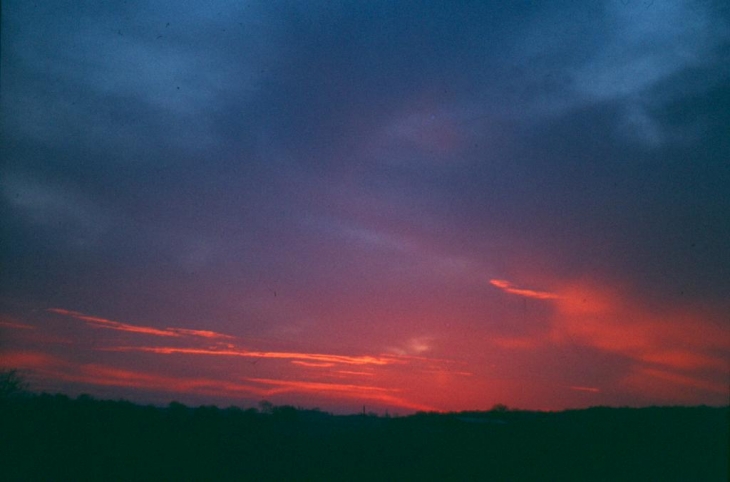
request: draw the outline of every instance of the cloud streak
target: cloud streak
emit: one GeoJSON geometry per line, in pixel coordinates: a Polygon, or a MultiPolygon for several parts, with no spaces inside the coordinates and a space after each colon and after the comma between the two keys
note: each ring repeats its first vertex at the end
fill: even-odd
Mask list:
{"type": "Polygon", "coordinates": [[[87,322],[91,327],[102,328],[126,332],[164,337],[177,337],[188,336],[212,339],[232,339],[236,337],[212,331],[176,328],[168,328],[162,329],[125,323],[120,322],[98,317],[86,315],[82,313],[58,308],[52,308],[47,310],[48,312],[70,317],[87,322]]]}
{"type": "Polygon", "coordinates": [[[114,347],[100,349],[106,351],[115,351],[122,352],[137,351],[167,355],[178,354],[252,358],[263,359],[274,359],[291,360],[310,363],[306,366],[316,366],[311,363],[320,363],[318,367],[325,363],[355,365],[371,365],[380,366],[406,363],[399,358],[383,356],[379,357],[366,355],[362,356],[353,356],[326,354],[286,352],[274,352],[239,350],[186,348],[174,347],[114,347]]]}
{"type": "Polygon", "coordinates": [[[497,279],[491,279],[489,283],[507,293],[529,298],[544,300],[557,299],[558,295],[549,292],[520,288],[516,287],[511,283],[505,280],[497,279]]]}

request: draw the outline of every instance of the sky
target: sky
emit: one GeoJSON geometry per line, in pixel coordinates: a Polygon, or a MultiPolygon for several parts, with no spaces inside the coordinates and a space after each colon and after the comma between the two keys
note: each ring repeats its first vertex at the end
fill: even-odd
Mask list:
{"type": "Polygon", "coordinates": [[[714,0],[516,1],[50,1],[2,1],[0,200],[0,367],[20,369],[34,390],[144,402],[255,406],[262,400],[341,413],[482,410],[501,404],[524,409],[557,410],[601,405],[618,406],[728,404],[730,391],[730,6],[714,0]]]}

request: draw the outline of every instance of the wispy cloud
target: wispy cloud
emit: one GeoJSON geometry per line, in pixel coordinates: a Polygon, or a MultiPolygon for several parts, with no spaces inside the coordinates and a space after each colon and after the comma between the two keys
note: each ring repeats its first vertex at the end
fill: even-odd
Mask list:
{"type": "Polygon", "coordinates": [[[234,336],[224,334],[213,331],[176,328],[167,328],[167,332],[168,331],[182,335],[186,335],[205,338],[218,339],[234,339],[234,336]]]}
{"type": "Polygon", "coordinates": [[[189,336],[213,339],[232,339],[235,337],[208,330],[200,330],[177,328],[168,328],[162,329],[125,323],[94,316],[90,316],[79,312],[57,308],[51,308],[46,311],[70,317],[84,321],[94,327],[105,328],[120,331],[166,337],[174,337],[189,336]]]}
{"type": "Polygon", "coordinates": [[[212,349],[170,347],[124,347],[103,348],[102,351],[134,351],[154,353],[168,355],[175,354],[220,356],[269,359],[278,359],[303,361],[311,363],[325,363],[355,365],[386,365],[407,363],[405,361],[394,357],[384,356],[379,357],[366,355],[360,356],[353,356],[311,353],[253,351],[234,349],[217,350],[212,349]]]}
{"type": "Polygon", "coordinates": [[[505,280],[495,279],[491,279],[490,284],[508,293],[525,297],[539,299],[555,299],[559,297],[556,294],[544,291],[540,291],[515,287],[513,284],[505,280]]]}
{"type": "Polygon", "coordinates": [[[298,360],[292,360],[290,363],[295,365],[313,368],[330,368],[336,365],[332,363],[310,362],[298,360]]]}
{"type": "Polygon", "coordinates": [[[89,316],[79,312],[56,308],[48,309],[49,312],[71,317],[80,320],[88,322],[92,326],[127,332],[144,334],[157,336],[174,337],[181,336],[180,334],[169,330],[154,328],[123,323],[98,317],[89,316]]]}
{"type": "Polygon", "coordinates": [[[355,376],[367,376],[369,377],[374,376],[374,373],[370,372],[359,371],[345,370],[338,370],[337,373],[340,374],[350,376],[350,375],[355,376]]]}
{"type": "Polygon", "coordinates": [[[0,327],[12,328],[13,329],[34,330],[37,328],[34,326],[22,323],[11,321],[0,321],[0,327]]]}
{"type": "Polygon", "coordinates": [[[432,350],[435,336],[417,336],[406,340],[406,342],[399,346],[388,347],[388,351],[396,354],[402,356],[423,354],[432,350]]]}

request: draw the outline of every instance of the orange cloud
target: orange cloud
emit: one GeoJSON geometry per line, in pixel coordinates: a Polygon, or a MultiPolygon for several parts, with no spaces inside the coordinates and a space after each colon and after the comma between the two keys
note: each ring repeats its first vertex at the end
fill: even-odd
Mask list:
{"type": "Polygon", "coordinates": [[[89,316],[79,312],[57,308],[51,308],[46,311],[70,317],[88,322],[91,326],[121,331],[166,337],[172,337],[191,336],[207,338],[224,339],[231,339],[235,337],[223,334],[212,331],[177,328],[171,328],[159,329],[151,327],[123,323],[98,317],[89,316]]]}
{"type": "Polygon", "coordinates": [[[490,284],[508,293],[525,297],[544,300],[549,299],[555,299],[559,297],[557,295],[549,292],[518,288],[511,283],[505,280],[493,279],[490,280],[490,284]]]}

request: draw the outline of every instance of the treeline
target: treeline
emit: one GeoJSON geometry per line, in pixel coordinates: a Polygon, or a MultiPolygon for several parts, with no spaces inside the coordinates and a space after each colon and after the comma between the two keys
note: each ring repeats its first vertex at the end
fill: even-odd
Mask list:
{"type": "Polygon", "coordinates": [[[0,399],[0,480],[330,480],[513,480],[728,481],[728,408],[696,407],[600,408],[552,413],[507,410],[503,405],[487,412],[423,413],[402,417],[363,415],[335,416],[324,412],[263,403],[259,409],[219,408],[212,406],[188,407],[175,401],[166,407],[142,406],[125,401],[96,400],[86,395],[74,399],[61,395],[24,395],[0,399]]]}

